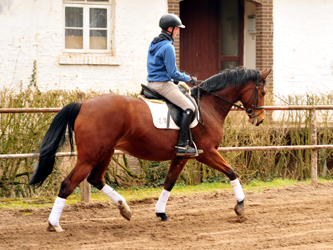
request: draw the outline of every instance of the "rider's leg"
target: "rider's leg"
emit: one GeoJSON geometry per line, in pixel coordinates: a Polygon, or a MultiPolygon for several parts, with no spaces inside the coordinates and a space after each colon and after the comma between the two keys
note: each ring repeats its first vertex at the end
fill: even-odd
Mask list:
{"type": "Polygon", "coordinates": [[[171,82],[150,82],[147,87],[151,87],[154,89],[160,94],[183,110],[183,112],[181,120],[179,136],[179,140],[177,146],[176,145],[177,151],[177,155],[182,156],[191,155],[195,155],[196,153],[200,153],[204,152],[200,149],[196,150],[188,145],[189,126],[191,122],[195,108],[194,104],[179,90],[178,86],[171,82]]]}
{"type": "Polygon", "coordinates": [[[189,126],[191,122],[193,115],[193,111],[190,109],[186,109],[188,110],[183,111],[180,127],[179,138],[176,148],[177,148],[177,155],[181,156],[190,155],[194,155],[198,152],[198,153],[202,153],[202,150],[197,150],[190,146],[188,144],[189,126]]]}
{"type": "Polygon", "coordinates": [[[193,103],[179,90],[178,86],[171,82],[149,82],[147,87],[151,87],[161,95],[179,107],[183,110],[191,109],[194,113],[195,107],[193,103]]]}

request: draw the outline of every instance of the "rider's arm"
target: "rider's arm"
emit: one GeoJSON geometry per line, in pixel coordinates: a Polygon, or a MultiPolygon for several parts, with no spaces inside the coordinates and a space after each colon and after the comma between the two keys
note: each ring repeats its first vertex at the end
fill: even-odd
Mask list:
{"type": "Polygon", "coordinates": [[[179,72],[177,67],[176,65],[175,50],[173,46],[171,45],[165,49],[164,56],[164,62],[168,74],[171,79],[179,81],[190,82],[191,78],[190,76],[184,73],[179,72]]]}

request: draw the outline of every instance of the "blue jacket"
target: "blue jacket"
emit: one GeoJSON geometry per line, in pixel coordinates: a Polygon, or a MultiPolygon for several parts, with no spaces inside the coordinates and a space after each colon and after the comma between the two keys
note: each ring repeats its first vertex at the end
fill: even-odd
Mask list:
{"type": "Polygon", "coordinates": [[[176,65],[175,50],[171,40],[163,40],[156,43],[155,39],[150,45],[148,52],[147,65],[148,74],[147,81],[171,81],[175,80],[179,81],[190,82],[190,76],[184,73],[179,72],[176,65]]]}

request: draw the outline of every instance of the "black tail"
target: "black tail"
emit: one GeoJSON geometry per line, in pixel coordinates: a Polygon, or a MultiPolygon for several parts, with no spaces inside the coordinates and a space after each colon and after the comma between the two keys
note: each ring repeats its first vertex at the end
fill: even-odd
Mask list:
{"type": "Polygon", "coordinates": [[[55,159],[55,155],[58,149],[64,144],[65,140],[66,129],[68,126],[68,132],[71,149],[72,153],[74,149],[73,138],[74,124],[81,107],[81,102],[74,102],[67,105],[56,115],[49,128],[43,140],[40,150],[40,154],[38,167],[35,171],[33,176],[28,185],[34,185],[41,186],[46,178],[51,174],[54,166],[55,159]]]}

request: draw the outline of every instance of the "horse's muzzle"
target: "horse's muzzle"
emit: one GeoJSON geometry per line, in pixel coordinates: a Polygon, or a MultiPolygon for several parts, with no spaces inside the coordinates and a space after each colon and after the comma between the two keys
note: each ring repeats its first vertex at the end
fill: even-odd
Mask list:
{"type": "Polygon", "coordinates": [[[251,124],[258,126],[263,123],[264,119],[263,119],[259,121],[258,122],[258,118],[256,117],[254,118],[249,118],[248,122],[249,121],[251,124]]]}
{"type": "Polygon", "coordinates": [[[257,122],[256,126],[258,126],[264,122],[264,119],[259,122],[257,122]]]}

